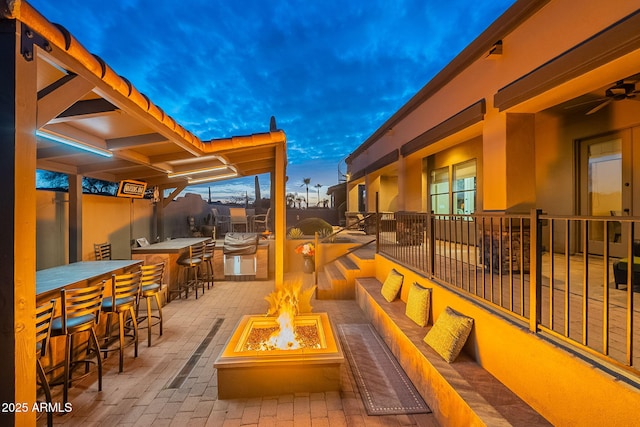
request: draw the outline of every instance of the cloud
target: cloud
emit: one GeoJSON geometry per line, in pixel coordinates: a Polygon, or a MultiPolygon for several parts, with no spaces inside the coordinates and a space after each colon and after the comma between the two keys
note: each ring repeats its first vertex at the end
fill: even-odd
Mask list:
{"type": "MultiPolygon", "coordinates": [[[[124,76],[181,124],[204,140],[267,131],[272,114],[287,135],[290,181],[299,181],[307,175],[329,185],[337,183],[337,164],[366,139],[507,8],[514,0],[477,1],[470,8],[467,0],[435,1],[431,0],[305,1],[277,1],[249,0],[237,2],[196,0],[186,2],[141,0],[109,2],[93,0],[67,0],[63,2],[32,0],[32,4],[52,21],[61,23],[92,52],[100,56],[119,74],[124,76]]],[[[237,190],[236,184],[225,184],[224,195],[237,190]]],[[[253,188],[252,178],[247,188],[253,188]]]]}

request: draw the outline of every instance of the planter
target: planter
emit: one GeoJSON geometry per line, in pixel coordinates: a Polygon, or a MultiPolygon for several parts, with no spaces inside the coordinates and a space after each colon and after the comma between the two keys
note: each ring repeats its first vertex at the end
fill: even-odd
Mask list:
{"type": "Polygon", "coordinates": [[[315,270],[315,264],[314,257],[310,256],[304,256],[303,267],[303,272],[309,274],[313,273],[315,270]]]}

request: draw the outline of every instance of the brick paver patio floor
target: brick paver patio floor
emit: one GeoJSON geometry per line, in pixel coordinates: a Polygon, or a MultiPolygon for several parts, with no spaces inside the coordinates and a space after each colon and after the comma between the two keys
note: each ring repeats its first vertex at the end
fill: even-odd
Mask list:
{"type": "MultiPolygon", "coordinates": [[[[341,392],[303,393],[245,399],[218,400],[216,372],[212,365],[243,314],[265,314],[268,305],[264,299],[274,288],[274,281],[228,282],[216,282],[214,287],[195,300],[192,293],[188,299],[176,299],[162,309],[165,319],[164,334],[160,338],[154,330],[152,347],[147,347],[145,330],[141,331],[139,357],[133,359],[133,346],[126,350],[124,373],[118,373],[117,351],[105,360],[102,392],[97,392],[97,375],[92,375],[70,389],[71,413],[54,415],[54,424],[68,426],[282,426],[437,426],[434,415],[367,416],[347,361],[342,370],[342,388],[341,392]],[[210,332],[217,319],[225,319],[182,384],[176,388],[169,387],[210,332]]],[[[367,322],[355,301],[321,301],[313,300],[314,312],[328,312],[334,324],[367,322]]],[[[61,401],[61,387],[55,387],[54,401],[61,401]]],[[[37,421],[39,426],[46,425],[46,416],[37,421]]]]}

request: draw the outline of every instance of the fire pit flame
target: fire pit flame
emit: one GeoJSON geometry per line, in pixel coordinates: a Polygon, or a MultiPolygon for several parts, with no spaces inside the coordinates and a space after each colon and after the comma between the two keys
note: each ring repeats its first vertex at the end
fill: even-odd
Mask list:
{"type": "Polygon", "coordinates": [[[266,343],[262,343],[261,348],[262,351],[276,349],[287,350],[291,350],[300,348],[300,344],[294,330],[293,319],[292,313],[282,312],[277,319],[279,329],[270,336],[266,343]]]}
{"type": "Polygon", "coordinates": [[[310,300],[315,290],[315,286],[305,291],[302,291],[302,284],[300,280],[299,282],[286,282],[282,288],[273,292],[265,298],[270,304],[267,316],[272,315],[277,315],[277,319],[278,329],[271,334],[268,339],[262,342],[257,346],[260,351],[278,350],[295,350],[301,348],[301,342],[296,332],[295,323],[295,318],[297,314],[305,312],[311,312],[310,300]]]}

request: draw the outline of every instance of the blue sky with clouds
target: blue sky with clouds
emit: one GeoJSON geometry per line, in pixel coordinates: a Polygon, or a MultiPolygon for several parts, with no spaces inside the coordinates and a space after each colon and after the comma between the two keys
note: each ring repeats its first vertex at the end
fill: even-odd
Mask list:
{"type": "MultiPolygon", "coordinates": [[[[286,132],[289,161],[287,191],[305,195],[302,178],[311,178],[310,203],[315,204],[317,197],[316,184],[321,184],[320,199],[325,198],[326,189],[338,182],[338,164],[379,127],[492,22],[512,4],[514,0],[451,0],[447,1],[357,0],[345,1],[323,0],[278,1],[252,0],[100,0],[31,0],[31,4],[51,21],[63,25],[91,52],[101,57],[119,74],[125,77],[182,125],[204,140],[268,131],[270,117],[275,116],[279,127],[286,132]]],[[[246,193],[253,199],[254,177],[248,177],[188,190],[208,196],[208,186],[215,201],[246,193]]],[[[269,191],[268,174],[259,178],[263,195],[269,191]]]]}

